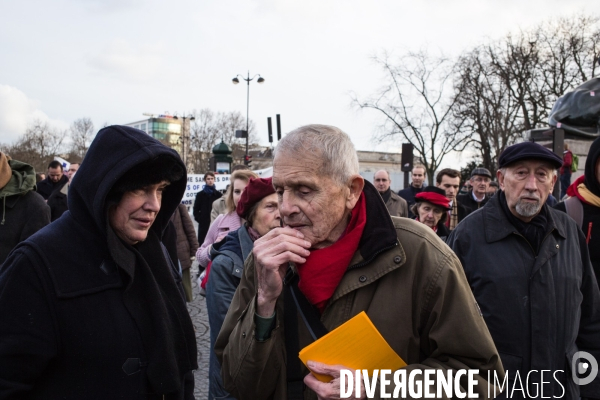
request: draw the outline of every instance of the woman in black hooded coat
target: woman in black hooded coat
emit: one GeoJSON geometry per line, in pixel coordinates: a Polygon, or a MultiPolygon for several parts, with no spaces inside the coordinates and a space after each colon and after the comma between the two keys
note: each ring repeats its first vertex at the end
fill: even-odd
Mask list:
{"type": "Polygon", "coordinates": [[[177,153],[141,131],[129,127],[111,126],[99,131],[69,189],[69,210],[58,220],[44,228],[14,249],[0,269],[0,399],[178,399],[193,399],[193,369],[197,369],[197,352],[194,329],[180,290],[180,278],[163,244],[163,235],[171,215],[182,199],[186,183],[185,168],[177,153]]]}
{"type": "MultiPolygon", "coordinates": [[[[585,172],[583,176],[574,181],[567,190],[567,194],[578,199],[583,208],[583,218],[581,228],[585,236],[589,251],[591,262],[600,287],[600,184],[598,170],[600,162],[600,138],[597,138],[592,144],[589,150],[585,165],[585,172]]],[[[557,204],[554,208],[564,212],[566,212],[565,202],[564,201],[557,204]]]]}

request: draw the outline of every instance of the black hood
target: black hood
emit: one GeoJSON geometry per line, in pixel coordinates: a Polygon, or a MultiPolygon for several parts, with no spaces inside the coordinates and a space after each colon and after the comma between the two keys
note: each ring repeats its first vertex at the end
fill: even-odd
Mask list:
{"type": "MultiPolygon", "coordinates": [[[[163,155],[171,156],[179,163],[185,172],[185,167],[176,151],[167,147],[143,131],[125,126],[109,126],[98,132],[69,188],[68,204],[70,213],[78,223],[88,227],[93,227],[106,238],[107,197],[113,186],[123,175],[137,165],[163,155]]],[[[187,177],[184,173],[180,180],[171,183],[163,193],[161,208],[151,228],[160,238],[171,216],[180,202],[185,191],[187,177]]]]}
{"type": "Polygon", "coordinates": [[[588,189],[596,196],[600,197],[600,184],[596,176],[596,168],[595,168],[597,161],[600,156],[600,138],[597,138],[592,144],[589,150],[585,166],[585,184],[588,189]]]}

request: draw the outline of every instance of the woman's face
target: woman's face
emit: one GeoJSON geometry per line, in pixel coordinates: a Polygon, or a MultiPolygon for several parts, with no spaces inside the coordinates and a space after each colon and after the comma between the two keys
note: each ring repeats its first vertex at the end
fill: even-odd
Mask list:
{"type": "Polygon", "coordinates": [[[236,208],[238,206],[237,205],[246,186],[247,186],[248,182],[240,179],[235,179],[233,183],[233,201],[236,208]]]}
{"type": "Polygon", "coordinates": [[[272,229],[280,226],[280,218],[277,194],[275,193],[265,197],[258,203],[252,226],[260,235],[262,237],[272,229]]]}
{"type": "Polygon", "coordinates": [[[433,229],[438,223],[443,215],[444,210],[442,208],[432,204],[428,202],[422,202],[418,209],[419,221],[433,229]]]}

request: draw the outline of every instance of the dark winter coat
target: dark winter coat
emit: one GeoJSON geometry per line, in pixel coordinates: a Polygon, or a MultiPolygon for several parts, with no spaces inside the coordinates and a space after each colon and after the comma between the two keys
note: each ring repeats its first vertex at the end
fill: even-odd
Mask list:
{"type": "Polygon", "coordinates": [[[47,203],[50,208],[51,212],[51,221],[54,221],[59,218],[62,214],[68,210],[68,192],[69,184],[67,183],[59,190],[53,192],[47,199],[47,203]]]}
{"type": "Polygon", "coordinates": [[[212,194],[210,194],[203,190],[197,193],[193,207],[193,212],[194,218],[198,224],[198,241],[201,245],[203,243],[211,223],[211,214],[213,202],[223,196],[221,193],[215,189],[212,194]]]}
{"type": "Polygon", "coordinates": [[[245,225],[239,229],[228,234],[225,239],[212,247],[211,254],[212,261],[210,275],[206,287],[206,297],[210,329],[210,350],[209,387],[209,400],[225,398],[232,398],[224,388],[221,377],[221,369],[214,350],[214,346],[233,297],[243,275],[244,261],[252,251],[253,243],[245,225]]]}
{"type": "MultiPolygon", "coordinates": [[[[560,384],[548,373],[532,372],[529,378],[529,390],[533,397],[537,385],[544,381],[544,396],[560,397],[564,388],[564,399],[579,399],[579,388],[571,378],[571,360],[578,350],[590,352],[600,361],[600,294],[590,262],[584,238],[574,222],[563,213],[548,208],[548,224],[552,229],[543,240],[537,255],[526,240],[508,220],[496,194],[483,208],[472,213],[452,232],[447,242],[461,261],[473,292],[482,312],[508,375],[510,388],[514,386],[517,370],[524,386],[530,370],[563,370],[555,375],[560,384]]],[[[581,397],[600,398],[600,377],[591,384],[581,387],[581,397]]],[[[514,398],[522,398],[522,392],[513,393],[514,398]]]]}
{"type": "MultiPolygon", "coordinates": [[[[496,350],[484,321],[479,312],[459,261],[452,252],[428,226],[406,218],[390,217],[377,191],[369,182],[365,182],[366,222],[359,244],[347,270],[322,313],[321,320],[326,328],[332,330],[364,310],[391,348],[407,363],[407,373],[415,369],[479,369],[478,384],[474,387],[480,398],[485,398],[487,391],[487,371],[495,371],[502,380],[503,372],[496,350]]],[[[263,342],[258,342],[255,336],[255,321],[257,282],[255,261],[251,253],[246,260],[242,278],[231,304],[215,346],[215,351],[222,365],[222,375],[225,386],[238,400],[273,399],[284,399],[287,390],[286,360],[295,355],[286,354],[284,324],[285,307],[282,294],[277,300],[275,322],[271,337],[263,342]]],[[[311,343],[310,333],[298,315],[298,339],[301,348],[311,343]]],[[[304,399],[317,399],[316,393],[308,389],[304,391],[304,399]]],[[[308,375],[308,369],[302,368],[303,373],[308,375]]]]}
{"type": "Polygon", "coordinates": [[[464,206],[472,212],[484,206],[488,201],[489,199],[486,195],[481,202],[477,202],[473,197],[472,191],[467,192],[469,193],[464,194],[460,194],[456,197],[458,201],[458,203],[464,206]]]}
{"type": "Polygon", "coordinates": [[[141,131],[132,128],[115,126],[102,129],[97,135],[70,187],[69,210],[61,218],[49,225],[15,248],[0,269],[0,388],[0,399],[87,399],[193,399],[193,369],[197,368],[197,353],[193,326],[176,281],[177,274],[160,239],[185,190],[186,176],[170,184],[163,192],[161,208],[144,241],[131,246],[120,240],[108,223],[108,194],[119,178],[136,165],[162,155],[171,157],[184,168],[176,152],[141,131]]]}
{"type": "Polygon", "coordinates": [[[37,187],[36,191],[45,199],[48,199],[51,194],[55,191],[60,190],[64,185],[68,183],[69,180],[67,176],[63,174],[63,175],[59,181],[55,183],[51,181],[49,175],[43,180],[37,183],[37,187]]]}
{"type": "Polygon", "coordinates": [[[19,243],[25,240],[39,230],[50,223],[50,210],[40,195],[35,192],[35,171],[30,165],[11,159],[8,163],[11,169],[12,175],[7,185],[0,190],[0,265],[4,262],[11,250],[19,243]]]}
{"type": "Polygon", "coordinates": [[[415,202],[415,195],[421,192],[424,188],[424,185],[420,188],[416,188],[412,184],[409,186],[399,191],[398,195],[405,200],[406,200],[408,208],[408,218],[414,219],[416,216],[410,211],[412,206],[415,202]]]}

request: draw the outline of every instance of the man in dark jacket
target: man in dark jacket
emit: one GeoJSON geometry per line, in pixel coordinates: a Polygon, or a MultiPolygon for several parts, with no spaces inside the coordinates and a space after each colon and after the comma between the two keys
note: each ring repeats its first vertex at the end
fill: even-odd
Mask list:
{"type": "Polygon", "coordinates": [[[204,176],[204,180],[205,184],[200,192],[197,193],[193,207],[193,212],[194,218],[198,224],[198,241],[201,246],[203,244],[211,222],[211,213],[213,202],[223,196],[220,192],[216,190],[215,184],[215,174],[211,171],[207,171],[204,176]]]}
{"type": "Polygon", "coordinates": [[[411,173],[411,177],[412,181],[409,187],[401,190],[398,193],[399,196],[405,200],[406,200],[408,208],[408,217],[412,219],[416,217],[411,210],[412,207],[415,203],[415,195],[423,190],[423,187],[426,175],[426,171],[424,166],[419,164],[415,164],[413,168],[411,173]]]}
{"type": "Polygon", "coordinates": [[[33,166],[11,159],[0,151],[0,264],[2,264],[12,249],[19,243],[23,241],[45,226],[50,223],[50,210],[40,195],[35,192],[36,175],[33,166]]]}
{"type": "Polygon", "coordinates": [[[61,163],[55,160],[48,164],[48,169],[46,178],[37,184],[37,191],[43,198],[47,200],[51,194],[55,191],[59,190],[70,180],[63,172],[63,168],[61,163]]]}
{"type": "Polygon", "coordinates": [[[472,190],[465,194],[459,195],[457,197],[459,203],[465,206],[472,211],[474,211],[484,206],[488,200],[487,192],[492,178],[490,171],[488,169],[481,167],[477,167],[471,172],[470,183],[472,190]]]}
{"type": "Polygon", "coordinates": [[[162,242],[162,236],[171,215],[181,200],[186,186],[185,168],[177,153],[143,132],[129,127],[111,126],[99,131],[72,183],[69,194],[69,210],[58,220],[47,226],[14,249],[0,269],[0,338],[0,399],[178,399],[193,399],[193,369],[197,368],[197,351],[194,331],[180,287],[180,277],[162,242]]]}
{"type": "Polygon", "coordinates": [[[502,189],[482,208],[474,212],[452,232],[447,242],[461,261],[470,284],[499,352],[508,377],[508,386],[503,393],[510,398],[525,398],[550,397],[572,399],[583,397],[600,398],[600,378],[584,386],[578,386],[571,378],[572,365],[577,363],[577,351],[586,351],[600,361],[600,294],[583,236],[573,221],[564,214],[548,207],[545,202],[557,179],[556,170],[562,163],[560,157],[536,143],[524,142],[506,148],[499,158],[498,180],[502,189]]]}

